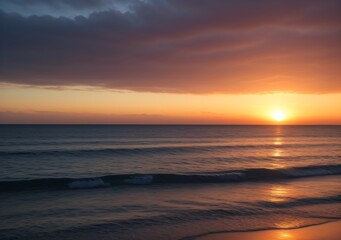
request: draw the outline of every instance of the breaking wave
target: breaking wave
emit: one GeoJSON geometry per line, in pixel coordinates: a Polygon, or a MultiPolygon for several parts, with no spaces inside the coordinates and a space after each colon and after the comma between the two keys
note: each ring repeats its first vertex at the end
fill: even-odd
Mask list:
{"type": "Polygon", "coordinates": [[[93,178],[47,178],[27,180],[9,181],[4,181],[0,182],[0,191],[3,192],[13,191],[34,190],[45,189],[43,190],[56,189],[68,189],[91,188],[96,188],[120,185],[135,185],[158,184],[167,184],[206,183],[232,183],[241,182],[264,181],[273,181],[287,179],[309,177],[335,175],[341,174],[341,164],[335,165],[325,165],[287,168],[277,169],[255,168],[221,172],[186,174],[130,174],[110,175],[93,178]]]}

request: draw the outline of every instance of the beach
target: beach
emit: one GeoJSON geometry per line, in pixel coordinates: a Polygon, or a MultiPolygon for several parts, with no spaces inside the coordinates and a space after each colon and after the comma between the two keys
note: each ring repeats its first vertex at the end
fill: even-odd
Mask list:
{"type": "Polygon", "coordinates": [[[266,239],[277,240],[339,240],[341,235],[341,221],[333,222],[315,226],[311,226],[297,229],[289,229],[271,230],[250,232],[236,233],[226,233],[210,234],[206,236],[202,237],[194,238],[200,240],[262,240],[266,239]]]}

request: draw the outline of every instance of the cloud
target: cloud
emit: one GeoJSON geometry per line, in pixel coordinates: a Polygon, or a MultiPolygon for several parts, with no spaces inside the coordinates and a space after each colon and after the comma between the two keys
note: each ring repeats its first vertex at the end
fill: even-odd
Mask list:
{"type": "MultiPolygon", "coordinates": [[[[244,116],[232,117],[211,113],[202,113],[201,116],[176,116],[152,114],[110,114],[96,113],[66,112],[44,111],[8,111],[0,109],[0,124],[250,124],[251,121],[244,116]]],[[[263,124],[267,122],[263,120],[255,119],[251,123],[254,124],[263,124]]]]}
{"type": "Polygon", "coordinates": [[[11,111],[0,110],[0,124],[64,124],[145,124],[157,122],[167,122],[168,119],[163,115],[143,114],[113,114],[91,113],[71,113],[65,112],[43,111],[33,111],[29,112],[11,111]]]}
{"type": "Polygon", "coordinates": [[[125,12],[129,11],[130,6],[139,0],[1,0],[1,7],[4,11],[9,12],[16,12],[24,16],[36,15],[40,16],[45,15],[49,15],[57,17],[63,16],[66,17],[74,17],[79,15],[86,16],[90,14],[95,11],[102,11],[110,9],[116,9],[125,12]]]}
{"type": "Polygon", "coordinates": [[[44,5],[49,6],[53,8],[68,7],[67,6],[78,9],[81,8],[89,8],[98,7],[103,5],[107,2],[109,2],[110,1],[102,0],[4,0],[2,1],[5,6],[13,5],[18,7],[23,5],[27,7],[30,6],[35,6],[44,5]]]}
{"type": "MultiPolygon", "coordinates": [[[[192,93],[253,93],[275,91],[287,91],[313,93],[341,92],[341,81],[339,77],[341,73],[341,17],[339,13],[341,9],[341,1],[291,1],[239,1],[235,0],[225,1],[183,0],[165,1],[129,1],[129,11],[121,11],[118,7],[97,11],[98,7],[108,3],[104,1],[73,1],[72,9],[85,8],[95,10],[87,16],[67,17],[57,17],[50,15],[26,15],[1,10],[1,41],[0,82],[45,86],[77,86],[81,85],[138,91],[192,93]]],[[[37,0],[35,5],[44,4],[37,0]]]]}

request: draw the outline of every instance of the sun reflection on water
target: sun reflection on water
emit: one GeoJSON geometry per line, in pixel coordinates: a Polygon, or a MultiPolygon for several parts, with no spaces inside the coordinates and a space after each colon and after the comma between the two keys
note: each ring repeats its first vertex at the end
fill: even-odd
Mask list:
{"type": "Polygon", "coordinates": [[[280,149],[275,149],[273,155],[275,157],[281,157],[282,153],[282,150],[280,149]]]}
{"type": "Polygon", "coordinates": [[[287,187],[283,186],[271,186],[270,190],[269,191],[269,201],[274,202],[279,202],[283,201],[288,197],[289,193],[289,189],[287,187]]]}
{"type": "Polygon", "coordinates": [[[279,146],[277,145],[282,145],[283,143],[282,138],[280,137],[276,137],[273,143],[273,144],[279,146]]]}
{"type": "Polygon", "coordinates": [[[270,164],[270,168],[275,169],[281,168],[285,168],[286,165],[285,165],[281,159],[283,152],[281,149],[275,148],[272,154],[273,159],[272,157],[272,162],[270,164]]]}
{"type": "Polygon", "coordinates": [[[285,165],[281,163],[271,163],[271,169],[276,169],[285,168],[285,165]]]}
{"type": "MultiPolygon", "coordinates": [[[[279,168],[283,168],[286,166],[283,162],[281,158],[283,155],[283,146],[282,148],[283,142],[283,138],[279,136],[276,136],[273,141],[272,143],[275,148],[274,148],[272,153],[271,154],[272,158],[272,162],[270,164],[270,168],[275,169],[279,168]]],[[[280,134],[281,132],[280,128],[279,131],[277,134],[280,134]]]]}

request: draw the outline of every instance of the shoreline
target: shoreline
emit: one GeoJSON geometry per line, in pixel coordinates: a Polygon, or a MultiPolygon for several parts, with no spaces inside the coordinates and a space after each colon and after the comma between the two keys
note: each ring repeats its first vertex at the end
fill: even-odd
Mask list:
{"type": "Polygon", "coordinates": [[[331,240],[338,240],[341,235],[341,220],[335,220],[337,221],[332,221],[295,228],[283,229],[264,229],[245,231],[238,231],[209,233],[198,236],[188,237],[183,239],[192,240],[245,240],[243,239],[252,240],[262,240],[266,239],[281,240],[322,240],[326,239],[331,240]]]}

